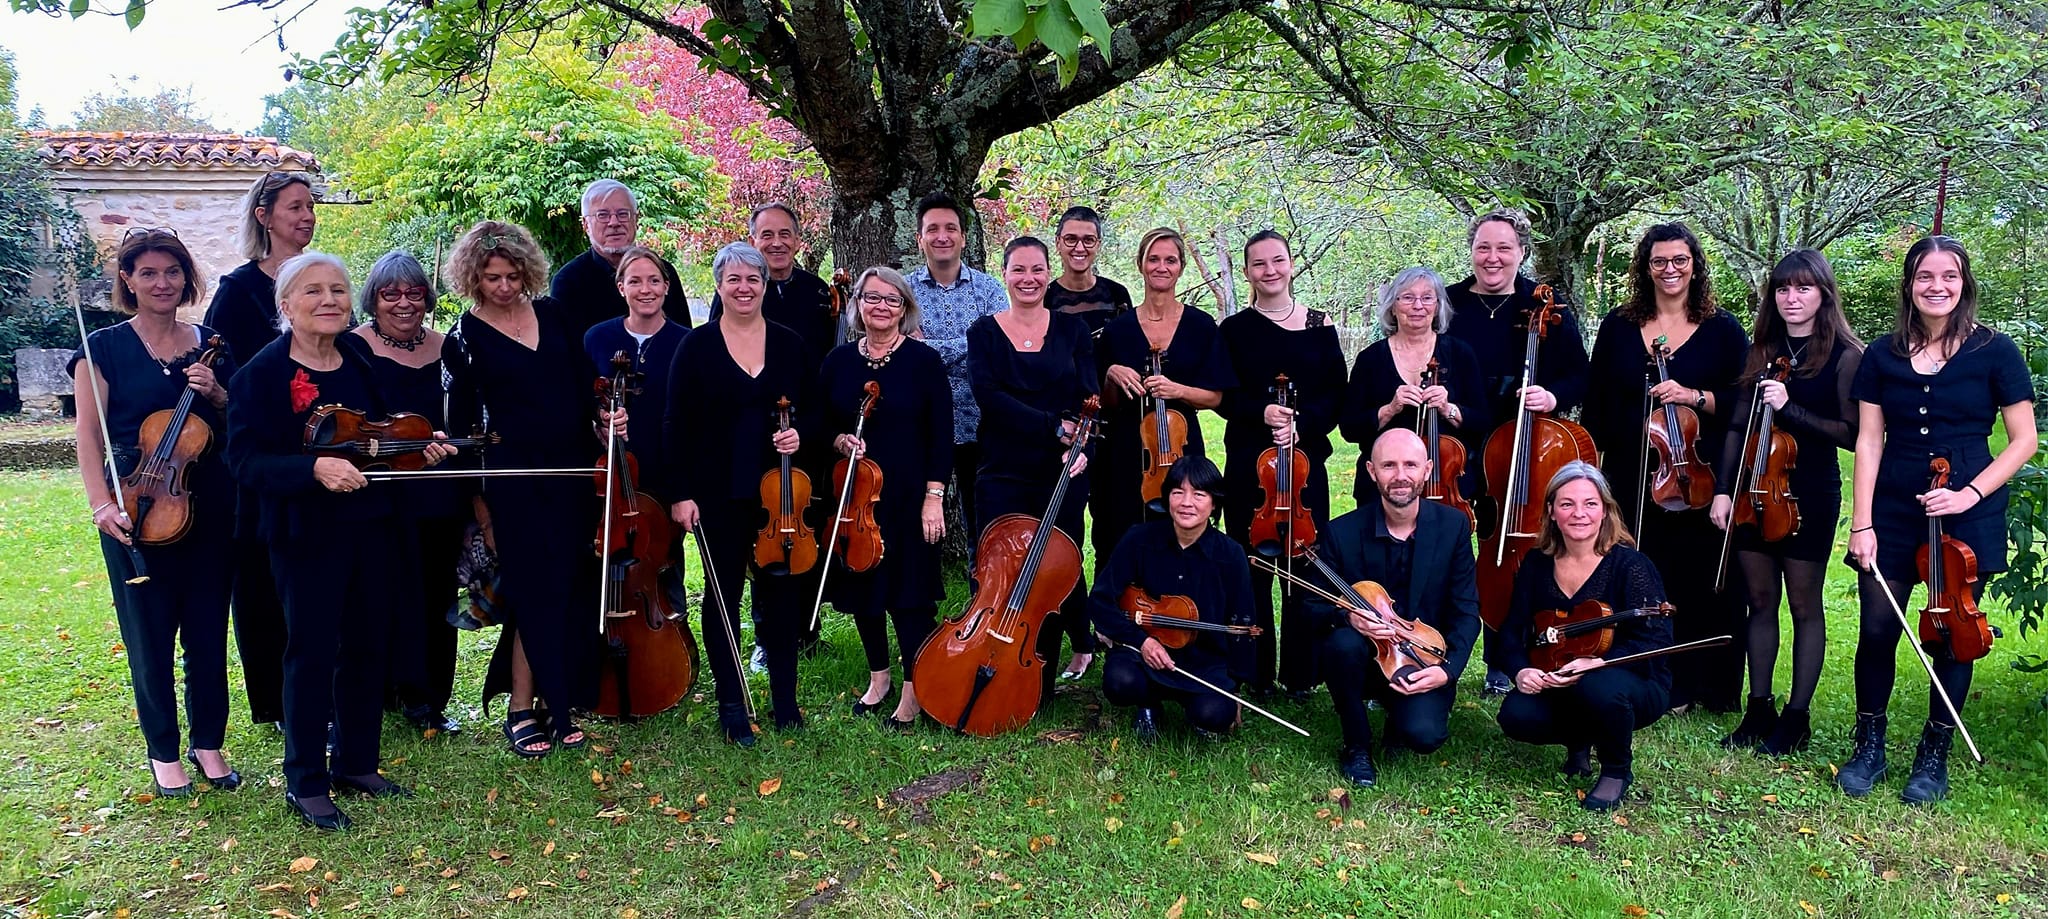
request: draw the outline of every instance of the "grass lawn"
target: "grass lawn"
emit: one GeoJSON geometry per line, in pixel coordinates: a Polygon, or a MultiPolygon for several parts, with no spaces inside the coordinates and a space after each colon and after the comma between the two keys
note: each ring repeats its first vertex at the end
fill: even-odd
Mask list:
{"type": "MultiPolygon", "coordinates": [[[[0,865],[0,903],[19,916],[1153,916],[2048,916],[2048,717],[2040,702],[2048,680],[2006,667],[2019,653],[2048,654],[2048,639],[2010,635],[1981,667],[1966,717],[1990,762],[1979,768],[1958,753],[1953,801],[1925,811],[1895,801],[1925,702],[1926,680],[1902,647],[1889,785],[1857,803],[1832,790],[1830,761],[1847,755],[1854,606],[1847,576],[1830,583],[1830,656],[1816,704],[1814,751],[1781,761],[1722,751],[1717,742],[1734,718],[1697,715],[1664,720],[1639,735],[1636,790],[1619,815],[1587,815],[1555,768],[1560,753],[1505,741],[1469,672],[1448,745],[1436,755],[1384,760],[1380,788],[1343,795],[1332,758],[1339,733],[1326,701],[1278,709],[1316,734],[1307,741],[1257,718],[1225,743],[1197,741],[1169,711],[1167,737],[1151,749],[1133,743],[1123,719],[1105,716],[1093,687],[1068,691],[1026,730],[991,741],[929,728],[898,736],[846,711],[865,670],[851,623],[828,617],[829,650],[802,666],[809,729],[744,752],[723,743],[702,700],[636,725],[590,722],[592,746],[528,763],[506,753],[495,724],[469,705],[465,733],[424,739],[393,720],[384,744],[387,774],[419,789],[417,800],[378,804],[345,800],[357,827],[337,836],[301,829],[282,804],[279,736],[246,726],[237,673],[229,752],[250,782],[238,793],[203,792],[191,801],[152,800],[117,631],[74,473],[0,475],[0,837],[12,840],[0,865]]],[[[463,636],[459,687],[474,692],[496,633],[463,636]]]]}

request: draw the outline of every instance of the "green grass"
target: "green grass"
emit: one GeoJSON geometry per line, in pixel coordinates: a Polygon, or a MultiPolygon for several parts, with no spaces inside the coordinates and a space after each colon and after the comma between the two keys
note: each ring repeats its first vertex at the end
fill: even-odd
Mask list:
{"type": "MultiPolygon", "coordinates": [[[[1554,774],[1559,753],[1505,741],[1470,673],[1447,746],[1436,755],[1383,761],[1381,786],[1334,802],[1336,723],[1325,702],[1279,709],[1317,735],[1306,741],[1258,719],[1221,744],[1189,738],[1171,712],[1167,737],[1155,747],[1137,746],[1091,688],[1066,692],[1025,731],[988,741],[927,729],[895,736],[845,710],[865,671],[850,622],[828,617],[830,651],[803,664],[801,695],[811,727],[745,752],[722,743],[701,699],[637,725],[591,722],[592,747],[531,763],[514,759],[474,706],[465,734],[425,739],[392,721],[384,746],[388,774],[419,789],[416,801],[348,805],[357,827],[337,836],[300,829],[281,803],[278,736],[245,725],[237,671],[229,752],[250,782],[242,791],[153,802],[104,577],[71,472],[0,475],[0,836],[13,841],[0,865],[0,899],[18,915],[249,916],[1161,916],[1185,896],[1184,916],[1630,916],[2048,916],[2048,751],[2041,679],[2005,667],[2019,652],[2048,653],[2048,640],[2010,635],[1980,668],[1967,718],[1990,764],[1956,766],[1954,800],[1926,811],[1897,804],[1898,774],[1879,796],[1852,803],[1831,789],[1829,760],[1846,754],[1855,609],[1847,577],[1830,583],[1830,655],[1815,707],[1818,736],[1812,753],[1774,761],[1719,749],[1732,717],[1665,718],[1639,737],[1637,792],[1618,818],[1579,810],[1573,783],[1554,774]],[[914,804],[891,799],[893,789],[950,769],[979,776],[969,787],[914,804]],[[300,857],[319,859],[312,871],[289,870],[300,857]]],[[[1902,648],[1893,762],[1907,760],[1926,681],[1902,648]]],[[[459,686],[473,694],[496,634],[464,636],[459,686]]],[[[1333,489],[1346,506],[1353,452],[1344,449],[1333,489]]]]}

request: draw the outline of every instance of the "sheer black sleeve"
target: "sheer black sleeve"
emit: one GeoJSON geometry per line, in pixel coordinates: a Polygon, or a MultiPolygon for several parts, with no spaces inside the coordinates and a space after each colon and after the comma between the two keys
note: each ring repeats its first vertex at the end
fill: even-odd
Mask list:
{"type": "Polygon", "coordinates": [[[1834,382],[1835,403],[1824,412],[1814,411],[1790,401],[1778,415],[1788,427],[1800,433],[1820,437],[1840,448],[1853,450],[1858,428],[1858,410],[1850,391],[1861,361],[1862,351],[1853,347],[1842,347],[1828,370],[1834,382]]]}

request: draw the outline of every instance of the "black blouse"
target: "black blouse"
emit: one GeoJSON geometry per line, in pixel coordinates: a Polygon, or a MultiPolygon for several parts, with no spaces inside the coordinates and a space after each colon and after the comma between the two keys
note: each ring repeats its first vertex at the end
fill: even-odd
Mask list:
{"type": "MultiPolygon", "coordinates": [[[[827,449],[838,434],[853,434],[866,383],[877,382],[880,394],[862,430],[867,454],[883,471],[883,485],[876,515],[885,547],[878,586],[882,603],[893,609],[933,603],[944,596],[937,547],[924,541],[922,511],[928,482],[946,482],[952,471],[952,397],[943,362],[936,350],[920,341],[905,339],[879,368],[871,367],[855,342],[841,345],[828,356],[821,372],[821,386],[826,396],[827,418],[817,430],[827,449]]],[[[837,506],[839,490],[813,489],[824,496],[829,508],[822,513],[829,529],[830,506],[837,506]]],[[[867,586],[836,575],[834,583],[849,591],[867,586]]]]}
{"type": "Polygon", "coordinates": [[[346,494],[328,491],[313,473],[316,458],[304,453],[304,426],[315,407],[336,404],[363,412],[374,421],[387,413],[373,381],[370,367],[361,350],[337,342],[342,361],[338,369],[323,371],[302,366],[290,356],[291,333],[287,332],[262,350],[235,376],[229,391],[227,460],[238,482],[255,493],[258,506],[257,535],[267,541],[334,538],[334,527],[381,519],[394,512],[393,490],[377,485],[346,494]]]}
{"type": "MultiPolygon", "coordinates": [[[[814,371],[830,351],[845,340],[843,318],[835,320],[831,314],[831,288],[822,278],[797,266],[788,278],[778,281],[764,279],[765,289],[761,305],[762,316],[797,333],[804,343],[810,368],[814,371]]],[[[715,292],[709,308],[707,325],[715,325],[723,313],[722,301],[715,292]]]]}
{"type": "MultiPolygon", "coordinates": [[[[1483,393],[1489,419],[1513,419],[1520,405],[1517,395],[1527,348],[1527,314],[1538,304],[1533,294],[1538,282],[1518,275],[1511,293],[1504,295],[1482,295],[1471,290],[1477,279],[1469,277],[1446,289],[1453,312],[1448,334],[1470,346],[1482,369],[1483,393]]],[[[1582,404],[1588,389],[1588,356],[1576,311],[1559,301],[1561,321],[1546,332],[1539,347],[1535,383],[1550,391],[1558,400],[1554,413],[1562,414],[1582,404]]]]}
{"type": "Polygon", "coordinates": [[[1298,445],[1312,459],[1312,481],[1323,483],[1320,504],[1305,496],[1305,500],[1326,520],[1328,499],[1324,468],[1333,450],[1328,435],[1338,427],[1347,382],[1345,361],[1335,327],[1321,311],[1310,310],[1303,330],[1287,330],[1250,308],[1223,318],[1218,327],[1238,384],[1225,390],[1219,412],[1226,421],[1224,436],[1227,518],[1233,528],[1249,524],[1249,515],[1260,503],[1255,465],[1259,454],[1273,445],[1271,428],[1264,421],[1265,408],[1275,403],[1274,378],[1285,373],[1294,388],[1298,445]]]}
{"type": "MultiPolygon", "coordinates": [[[[140,461],[139,444],[141,428],[148,416],[160,410],[173,409],[189,387],[185,371],[205,352],[204,342],[217,333],[210,328],[198,325],[194,344],[165,365],[153,358],[129,322],[91,332],[92,376],[102,379],[108,395],[101,405],[116,462],[116,475],[126,477],[140,461]]],[[[225,465],[218,460],[225,437],[223,413],[205,398],[195,394],[190,416],[207,424],[214,433],[214,445],[191,472],[194,500],[221,501],[223,509],[233,507],[225,465]]],[[[225,346],[216,356],[215,376],[225,387],[238,369],[233,355],[225,346]]],[[[86,351],[82,348],[73,352],[66,369],[76,381],[86,351]]]]}
{"type": "MultiPolygon", "coordinates": [[[[1516,574],[1510,609],[1500,631],[1502,670],[1511,675],[1532,666],[1529,651],[1534,645],[1534,615],[1539,610],[1570,609],[1582,601],[1598,600],[1617,612],[1652,606],[1667,600],[1661,578],[1648,557],[1628,546],[1618,544],[1609,551],[1578,591],[1567,597],[1555,579],[1555,558],[1538,550],[1527,553],[1516,574]]],[[[1625,620],[1616,627],[1612,645],[1603,657],[1608,659],[1669,646],[1674,641],[1670,617],[1652,616],[1625,620]]],[[[1668,689],[1671,678],[1666,656],[1620,666],[1668,689]]],[[[1682,607],[1674,614],[1686,615],[1682,607]]]]}
{"type": "Polygon", "coordinates": [[[280,336],[274,279],[263,271],[253,259],[221,277],[215,295],[205,315],[205,324],[218,332],[236,355],[246,362],[280,336]]]}
{"type": "Polygon", "coordinates": [[[673,501],[695,500],[700,504],[758,499],[761,475],[781,462],[772,444],[776,401],[786,397],[792,404],[792,422],[806,453],[822,449],[811,432],[827,411],[816,391],[816,366],[799,334],[774,322],[768,322],[763,367],[758,376],[749,376],[731,357],[722,326],[714,320],[686,335],[670,371],[663,447],[674,472],[664,480],[673,501]]]}
{"type": "MultiPolygon", "coordinates": [[[[1416,427],[1419,412],[1414,406],[1404,407],[1383,425],[1378,422],[1377,411],[1391,401],[1396,390],[1407,382],[1396,367],[1389,338],[1382,338],[1360,352],[1352,371],[1345,398],[1341,429],[1344,437],[1368,452],[1375,439],[1387,429],[1416,427]]],[[[1468,445],[1468,452],[1475,451],[1490,428],[1487,401],[1483,397],[1479,362],[1468,344],[1447,334],[1438,334],[1432,351],[1450,402],[1462,412],[1462,425],[1453,428],[1447,420],[1439,421],[1440,433],[1453,435],[1468,445]]]]}
{"type": "MultiPolygon", "coordinates": [[[[1253,600],[1247,556],[1238,544],[1211,526],[1188,548],[1182,548],[1172,522],[1157,519],[1134,526],[1119,541],[1089,596],[1089,611],[1096,630],[1119,643],[1137,650],[1149,635],[1122,612],[1118,603],[1125,588],[1136,584],[1155,598],[1171,594],[1192,599],[1202,621],[1221,625],[1251,623],[1253,600]]],[[[1196,632],[1189,646],[1171,651],[1176,666],[1226,688],[1252,675],[1252,642],[1217,633],[1196,632]]],[[[1199,684],[1171,672],[1152,671],[1155,681],[1187,690],[1200,690],[1199,684]]]]}
{"type": "MultiPolygon", "coordinates": [[[[1182,385],[1220,392],[1237,384],[1214,319],[1201,310],[1186,306],[1161,361],[1162,374],[1182,385]]],[[[1131,400],[1118,392],[1104,402],[1115,401],[1103,410],[1107,431],[1104,462],[1108,468],[1140,469],[1138,429],[1143,412],[1150,409],[1151,399],[1131,400]],[[1117,466],[1108,456],[1110,445],[1129,448],[1115,451],[1120,459],[1128,451],[1131,462],[1117,466]]],[[[1105,378],[1109,367],[1121,364],[1147,376],[1151,346],[1134,309],[1108,322],[1096,347],[1096,363],[1105,378]]],[[[1181,413],[1188,425],[1186,455],[1203,455],[1205,451],[1198,410],[1183,401],[1168,400],[1168,407],[1181,413]]]]}
{"type": "MultiPolygon", "coordinates": [[[[596,374],[583,350],[580,337],[557,302],[544,297],[531,302],[537,324],[538,344],[531,349],[468,311],[459,316],[444,341],[443,360],[449,397],[449,424],[454,431],[468,432],[482,423],[501,440],[483,454],[483,466],[494,468],[562,468],[591,466],[603,450],[592,434],[597,417],[593,388],[596,374]]],[[[481,489],[488,494],[491,480],[485,479],[481,489]]]]}
{"type": "Polygon", "coordinates": [[[626,397],[628,448],[637,459],[640,472],[638,486],[666,505],[674,503],[667,479],[673,468],[665,451],[663,430],[667,413],[668,381],[675,357],[690,329],[669,320],[656,333],[642,341],[626,330],[624,318],[613,318],[592,327],[583,335],[583,347],[592,367],[602,376],[610,376],[613,357],[622,352],[632,360],[632,371],[642,374],[639,393],[626,397]]]}
{"type": "MultiPolygon", "coordinates": [[[[1858,422],[1857,408],[1850,391],[1862,358],[1862,351],[1845,341],[1836,341],[1833,353],[1820,357],[1821,365],[1811,376],[1799,374],[1797,366],[1786,381],[1787,404],[1772,413],[1774,428],[1791,434],[1797,445],[1797,461],[1789,477],[1793,496],[1812,495],[1826,506],[1828,519],[1833,520],[1839,503],[1841,478],[1838,449],[1854,449],[1858,422]]],[[[1717,466],[1716,495],[1730,495],[1733,488],[1755,402],[1754,385],[1738,387],[1717,466]]],[[[1782,356],[1800,355],[1811,360],[1804,352],[1811,342],[1811,337],[1789,338],[1777,349],[1782,356]]],[[[1802,509],[1813,506],[1802,500],[1802,509]]]]}
{"type": "Polygon", "coordinates": [[[1085,398],[1098,392],[1098,372],[1087,327],[1081,319],[1061,313],[1051,313],[1044,343],[1038,352],[1018,352],[993,316],[978,318],[968,330],[968,364],[972,393],[982,412],[976,441],[981,445],[980,474],[1036,482],[1057,477],[1064,448],[1058,438],[1061,421],[1078,413],[1085,398]]]}
{"type": "MultiPolygon", "coordinates": [[[[549,297],[562,305],[569,315],[572,328],[580,333],[608,320],[621,318],[628,314],[627,305],[617,286],[616,267],[593,249],[589,249],[557,270],[551,281],[549,297]]],[[[656,261],[670,287],[662,308],[666,317],[686,330],[693,324],[687,296],[673,267],[667,260],[657,257],[656,261]]]]}
{"type": "MultiPolygon", "coordinates": [[[[1591,358],[1591,379],[1599,384],[1589,388],[1582,421],[1603,456],[1603,469],[1624,504],[1632,514],[1643,450],[1646,384],[1653,384],[1655,371],[1637,325],[1618,309],[1609,312],[1601,324],[1591,358]]],[[[1743,396],[1736,384],[1748,346],[1747,334],[1730,312],[1716,309],[1667,360],[1667,375],[1679,384],[1712,394],[1716,412],[1701,412],[1700,448],[1711,451],[1722,445],[1731,406],[1743,396]]]]}
{"type": "Polygon", "coordinates": [[[1110,321],[1133,309],[1128,290],[1119,283],[1097,276],[1095,284],[1088,291],[1071,291],[1056,281],[1048,286],[1045,301],[1046,308],[1080,318],[1087,323],[1091,334],[1099,337],[1110,321]]]}
{"type": "MultiPolygon", "coordinates": [[[[443,364],[438,360],[419,367],[412,367],[377,353],[360,336],[350,333],[341,337],[342,346],[359,350],[370,368],[372,379],[387,412],[417,414],[427,418],[436,429],[454,437],[467,437],[473,433],[468,430],[452,431],[448,429],[443,364]]],[[[448,479],[422,479],[379,484],[401,495],[397,505],[406,516],[417,518],[465,517],[471,512],[466,500],[474,490],[474,480],[448,479]]],[[[471,464],[476,451],[465,449],[442,468],[471,464]]]]}

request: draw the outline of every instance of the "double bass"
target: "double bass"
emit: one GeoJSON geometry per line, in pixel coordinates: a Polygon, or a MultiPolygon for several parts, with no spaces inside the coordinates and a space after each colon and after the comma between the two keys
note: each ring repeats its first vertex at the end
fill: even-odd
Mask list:
{"type": "MultiPolygon", "coordinates": [[[[1742,454],[1731,489],[1732,506],[1717,570],[1716,591],[1724,589],[1734,529],[1738,526],[1756,526],[1763,541],[1778,542],[1798,532],[1801,520],[1797,500],[1790,490],[1790,474],[1797,461],[1797,441],[1791,434],[1774,426],[1774,409],[1762,398],[1761,379],[1753,396],[1742,454]]],[[[1789,358],[1780,356],[1765,373],[1765,378],[1785,382],[1791,370],[1789,358]]]]}
{"type": "MultiPolygon", "coordinates": [[[[1457,485],[1466,468],[1467,454],[1463,443],[1453,436],[1440,433],[1440,411],[1432,406],[1424,406],[1418,414],[1416,432],[1426,445],[1431,465],[1429,477],[1423,484],[1422,497],[1443,503],[1462,512],[1477,533],[1477,519],[1470,501],[1463,496],[1457,485]]],[[[1438,360],[1432,356],[1421,375],[1421,386],[1426,388],[1441,384],[1442,371],[1438,360]]]]}
{"type": "MultiPolygon", "coordinates": [[[[1145,465],[1142,478],[1141,493],[1148,509],[1154,513],[1164,513],[1163,484],[1169,470],[1185,453],[1188,436],[1188,420],[1180,411],[1170,408],[1163,397],[1152,395],[1147,397],[1149,405],[1141,420],[1140,433],[1145,465]]],[[[1163,376],[1163,352],[1154,348],[1148,356],[1148,376],[1163,376]]]]}
{"type": "MultiPolygon", "coordinates": [[[[693,685],[698,665],[698,649],[685,620],[672,607],[663,579],[676,538],[668,516],[659,500],[637,489],[637,461],[614,431],[608,431],[607,454],[596,477],[604,508],[593,546],[602,564],[598,625],[608,648],[601,664],[598,701],[592,712],[603,717],[634,718],[660,713],[676,705],[693,685]]],[[[639,393],[639,374],[632,370],[632,359],[622,351],[613,356],[611,376],[598,380],[597,394],[617,414],[629,395],[639,393]]]]}
{"type": "MultiPolygon", "coordinates": [[[[791,454],[779,454],[779,468],[764,473],[760,481],[759,491],[766,520],[757,534],[753,558],[756,568],[769,575],[793,575],[805,573],[816,564],[818,551],[815,535],[802,514],[811,502],[811,487],[808,473],[794,468],[791,454]]],[[[791,430],[792,408],[789,400],[785,395],[776,402],[777,433],[791,430]]]]}
{"type": "Polygon", "coordinates": [[[1539,303],[1525,314],[1527,341],[1516,417],[1497,428],[1486,442],[1482,462],[1489,495],[1498,512],[1497,530],[1482,541],[1477,576],[1483,622],[1496,630],[1508,615],[1515,574],[1523,558],[1543,529],[1544,509],[1541,494],[1558,470],[1572,461],[1597,462],[1597,451],[1590,434],[1578,424],[1528,409],[1520,394],[1535,384],[1539,350],[1543,337],[1563,319],[1550,285],[1538,285],[1532,293],[1539,303]]]}
{"type": "Polygon", "coordinates": [[[990,522],[979,537],[974,578],[976,592],[962,612],[938,626],[920,649],[916,662],[918,697],[926,714],[957,731],[989,738],[1028,723],[1040,705],[1045,662],[1038,654],[1037,641],[1046,617],[1055,612],[1079,582],[1082,557],[1072,538],[1054,525],[1074,477],[1074,467],[1094,435],[1100,399],[1090,395],[1083,405],[1069,449],[1062,453],[1060,472],[1044,515],[1007,514],[990,522]]]}
{"type": "MultiPolygon", "coordinates": [[[[1664,403],[1650,411],[1645,422],[1645,455],[1650,460],[1643,465],[1639,493],[1644,490],[1663,509],[1674,512],[1706,507],[1712,501],[1714,489],[1713,473],[1700,448],[1701,418],[1691,406],[1664,403]]],[[[1670,353],[1666,337],[1660,335],[1651,345],[1651,357],[1659,383],[1669,381],[1668,364],[1670,353]]],[[[1639,499],[1636,532],[1641,533],[1641,503],[1639,499]]]]}
{"type": "MultiPolygon", "coordinates": [[[[157,410],[145,418],[140,428],[137,448],[142,457],[134,469],[120,481],[123,508],[132,523],[132,540],[142,545],[165,545],[177,542],[190,532],[193,511],[188,489],[190,465],[210,450],[214,433],[203,419],[191,416],[196,391],[187,386],[172,409],[157,410]]],[[[223,345],[218,335],[211,336],[196,363],[213,367],[223,345]]]]}
{"type": "MultiPolygon", "coordinates": [[[[1916,563],[1921,579],[1927,585],[1926,604],[1920,612],[1917,634],[1921,643],[1945,646],[1953,660],[1965,664],[1987,656],[1999,634],[1977,606],[1972,585],[1978,581],[1978,562],[1973,550],[1965,543],[1946,534],[1942,516],[1927,515],[1928,539],[1916,552],[1916,563]]],[[[1948,488],[1952,468],[1948,459],[1937,456],[1930,461],[1930,491],[1948,488]]]]}

